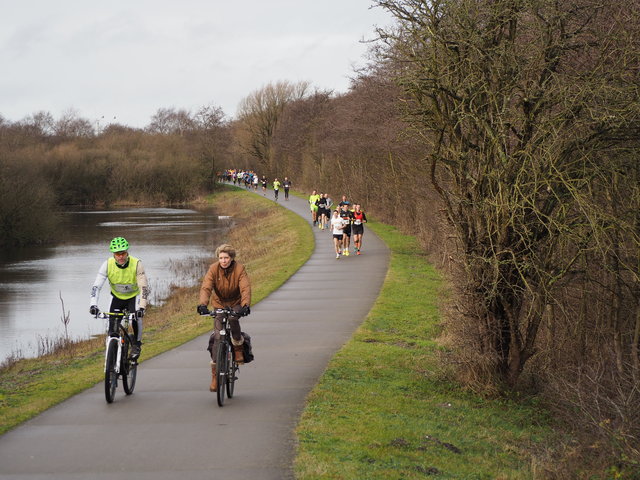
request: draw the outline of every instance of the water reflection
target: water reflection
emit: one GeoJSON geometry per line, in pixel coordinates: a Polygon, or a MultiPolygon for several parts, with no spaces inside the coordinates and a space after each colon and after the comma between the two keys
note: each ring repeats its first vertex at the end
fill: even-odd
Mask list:
{"type": "MultiPolygon", "coordinates": [[[[61,296],[66,310],[70,313],[69,334],[72,338],[85,338],[103,331],[102,322],[94,319],[88,314],[90,288],[100,265],[109,255],[108,246],[110,239],[116,236],[125,236],[131,245],[130,253],[143,261],[152,290],[151,301],[157,304],[169,294],[172,285],[183,286],[195,282],[204,272],[204,265],[211,259],[213,250],[228,222],[219,220],[212,209],[133,208],[101,211],[75,211],[64,214],[64,236],[56,246],[7,250],[0,253],[0,362],[13,352],[26,356],[36,355],[43,338],[54,338],[64,333],[61,296]]],[[[110,300],[109,290],[106,284],[102,290],[99,307],[106,311],[110,300]]]]}

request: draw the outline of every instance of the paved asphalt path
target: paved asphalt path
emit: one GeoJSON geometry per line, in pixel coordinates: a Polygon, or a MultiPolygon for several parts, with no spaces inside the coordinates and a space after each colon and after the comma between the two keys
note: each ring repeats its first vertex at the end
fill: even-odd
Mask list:
{"type": "MultiPolygon", "coordinates": [[[[295,451],[294,430],[308,394],[319,378],[333,354],[343,345],[366,316],[378,294],[388,267],[389,252],[381,240],[365,227],[362,255],[335,259],[330,232],[314,228],[316,246],[310,260],[278,290],[252,308],[252,314],[242,320],[243,330],[251,334],[256,361],[241,367],[234,398],[227,399],[223,408],[218,407],[214,393],[209,392],[210,372],[207,344],[207,334],[139,365],[137,385],[133,395],[125,397],[120,381],[114,403],[106,405],[102,383],[58,405],[0,437],[0,479],[172,479],[278,480],[293,478],[292,463],[295,451]]],[[[307,203],[296,196],[285,202],[281,193],[280,203],[310,220],[307,203]]],[[[283,245],[274,255],[287,255],[287,245],[283,245]]]]}

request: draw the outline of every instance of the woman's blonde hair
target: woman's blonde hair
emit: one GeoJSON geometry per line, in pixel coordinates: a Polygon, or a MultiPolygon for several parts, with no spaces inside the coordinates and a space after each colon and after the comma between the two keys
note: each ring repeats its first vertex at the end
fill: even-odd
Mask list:
{"type": "Polygon", "coordinates": [[[236,252],[235,248],[228,244],[222,244],[216,248],[215,255],[216,258],[219,258],[220,253],[227,253],[230,257],[231,259],[235,259],[236,253],[236,252]]]}

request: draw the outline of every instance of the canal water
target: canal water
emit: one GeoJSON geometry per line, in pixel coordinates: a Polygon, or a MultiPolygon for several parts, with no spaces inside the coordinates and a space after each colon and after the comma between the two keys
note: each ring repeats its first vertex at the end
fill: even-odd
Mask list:
{"type": "MultiPolygon", "coordinates": [[[[88,312],[91,287],[101,264],[110,256],[108,245],[112,237],[124,236],[130,244],[130,254],[142,260],[150,284],[152,304],[159,305],[168,296],[173,286],[188,286],[198,282],[213,257],[213,252],[231,223],[228,219],[220,219],[211,208],[199,210],[166,208],[125,208],[114,210],[64,212],[61,236],[55,245],[20,249],[10,249],[0,252],[0,363],[11,356],[32,357],[41,353],[52,340],[65,335],[64,316],[68,316],[67,335],[74,339],[84,339],[104,331],[103,321],[93,318],[88,312]]],[[[99,308],[106,312],[110,303],[109,285],[105,283],[100,294],[99,308]]],[[[194,297],[194,313],[197,301],[194,297]]]]}

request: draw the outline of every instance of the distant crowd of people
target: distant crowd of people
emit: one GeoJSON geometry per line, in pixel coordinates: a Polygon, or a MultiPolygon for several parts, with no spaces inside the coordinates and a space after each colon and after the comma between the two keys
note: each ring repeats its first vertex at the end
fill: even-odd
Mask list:
{"type": "Polygon", "coordinates": [[[264,195],[266,195],[270,183],[274,193],[274,198],[276,202],[278,201],[280,188],[284,189],[285,200],[289,200],[289,192],[292,184],[288,177],[284,177],[282,182],[276,177],[273,182],[269,182],[265,175],[259,176],[252,170],[228,169],[218,176],[221,181],[232,183],[237,186],[243,186],[248,189],[252,189],[257,192],[260,186],[264,195]]]}
{"type": "MultiPolygon", "coordinates": [[[[313,225],[322,230],[330,230],[333,238],[336,259],[350,255],[350,248],[353,239],[353,250],[356,255],[361,255],[362,243],[364,231],[364,224],[368,221],[360,203],[351,202],[344,194],[338,205],[334,208],[333,202],[328,193],[319,193],[314,189],[308,199],[313,225]]],[[[261,188],[264,196],[270,187],[274,193],[274,200],[278,202],[280,187],[284,190],[285,200],[289,200],[289,193],[292,183],[287,176],[281,181],[276,177],[271,183],[265,175],[260,176],[252,170],[228,169],[218,175],[219,180],[257,191],[261,188]]]]}

